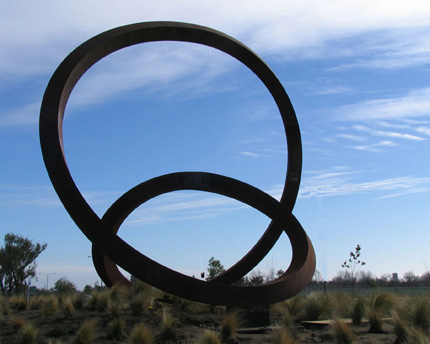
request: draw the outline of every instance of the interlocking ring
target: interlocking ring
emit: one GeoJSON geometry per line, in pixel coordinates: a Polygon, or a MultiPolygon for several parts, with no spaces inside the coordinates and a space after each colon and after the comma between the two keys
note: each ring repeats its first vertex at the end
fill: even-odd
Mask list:
{"type": "Polygon", "coordinates": [[[162,290],[191,300],[218,305],[247,307],[267,305],[282,301],[299,293],[311,280],[315,267],[315,253],[310,240],[292,212],[297,196],[300,182],[302,159],[300,131],[294,110],[282,85],[267,65],[252,51],[240,42],[216,30],[192,24],[172,22],[146,22],[119,27],[97,35],[76,48],[58,67],[47,86],[42,103],[40,118],[40,139],[44,161],[51,181],[62,203],[76,224],[93,244],[93,258],[96,269],[103,281],[109,286],[115,283],[130,283],[119,271],[117,265],[138,278],[162,290]],[[127,192],[116,201],[100,219],[87,203],[77,188],[69,172],[64,154],[62,129],[64,113],[69,96],[79,79],[92,65],[111,53],[132,45],[156,41],[180,41],[200,44],[215,48],[237,59],[249,68],[265,85],[273,97],[279,109],[287,139],[288,159],[285,185],[280,202],[258,189],[237,180],[223,176],[204,172],[181,172],[160,176],[142,183],[127,192]],[[272,220],[268,227],[258,242],[243,258],[224,273],[207,282],[190,277],[170,269],[150,259],[129,245],[116,234],[121,224],[132,211],[148,200],[163,194],[178,190],[197,190],[216,193],[238,200],[262,212],[272,220]],[[286,272],[276,280],[260,286],[243,287],[231,285],[254,268],[266,256],[284,230],[292,245],[292,260],[286,272]]]}

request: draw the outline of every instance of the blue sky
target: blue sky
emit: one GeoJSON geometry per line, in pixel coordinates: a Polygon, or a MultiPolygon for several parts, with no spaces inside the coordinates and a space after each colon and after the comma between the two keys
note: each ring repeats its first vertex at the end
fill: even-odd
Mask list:
{"type": "MultiPolygon", "coordinates": [[[[423,1],[331,1],[323,5],[318,1],[238,1],[206,1],[108,2],[79,0],[71,2],[45,1],[3,1],[0,5],[0,147],[1,161],[0,198],[1,236],[10,231],[49,245],[38,260],[38,273],[51,273],[49,284],[64,275],[81,287],[99,280],[89,257],[91,245],[66,213],[53,189],[42,161],[38,135],[39,108],[45,87],[58,64],[77,46],[94,35],[114,27],[136,22],[164,20],[189,22],[211,27],[239,39],[262,57],[282,82],[295,108],[302,133],[303,171],[299,197],[293,212],[310,236],[317,254],[317,268],[329,279],[336,275],[350,251],[360,244],[367,269],[378,275],[396,272],[401,276],[410,270],[420,275],[430,266],[429,239],[430,213],[430,39],[430,6],[423,1]]],[[[139,183],[162,174],[180,171],[203,171],[223,174],[249,183],[278,198],[282,190],[286,171],[286,144],[280,116],[269,93],[254,75],[238,62],[213,49],[184,43],[167,42],[146,44],[122,50],[102,60],[87,72],[73,91],[65,115],[64,135],[66,156],[73,178],[88,202],[101,216],[118,197],[139,183]]],[[[148,256],[181,272],[197,275],[206,269],[209,258],[216,256],[226,267],[236,263],[256,242],[271,220],[236,201],[207,193],[183,191],[157,197],[137,209],[120,229],[119,235],[148,256]]],[[[289,241],[284,236],[257,269],[286,269],[291,255],[289,241]]],[[[36,285],[43,287],[46,276],[42,274],[36,285]]]]}

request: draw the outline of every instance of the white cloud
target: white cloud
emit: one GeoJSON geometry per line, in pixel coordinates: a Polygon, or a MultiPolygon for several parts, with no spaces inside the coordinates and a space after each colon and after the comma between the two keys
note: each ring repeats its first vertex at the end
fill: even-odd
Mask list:
{"type": "Polygon", "coordinates": [[[40,111],[40,102],[36,102],[24,105],[19,107],[8,110],[2,110],[0,113],[0,127],[15,126],[26,125],[38,123],[40,111]]]}
{"type": "Polygon", "coordinates": [[[360,193],[379,192],[386,192],[390,193],[379,197],[391,197],[415,193],[421,193],[430,191],[430,177],[417,177],[407,176],[364,182],[354,182],[350,177],[346,178],[341,175],[332,176],[325,173],[312,177],[304,177],[299,195],[300,198],[324,197],[333,196],[342,196],[360,193]]]}
{"type": "Polygon", "coordinates": [[[407,94],[396,97],[371,100],[364,101],[354,104],[343,106],[334,111],[334,117],[338,120],[349,120],[360,121],[386,119],[401,119],[411,117],[430,116],[430,88],[424,88],[410,91],[407,94]]]}
{"type": "Polygon", "coordinates": [[[430,136],[430,127],[420,127],[416,128],[416,131],[423,134],[430,136]]]}
{"type": "Polygon", "coordinates": [[[350,134],[340,134],[336,136],[338,137],[354,141],[364,141],[365,139],[364,137],[356,135],[350,134]]]}
{"type": "Polygon", "coordinates": [[[374,135],[379,136],[384,136],[388,137],[405,139],[409,140],[418,141],[424,141],[425,139],[421,137],[414,135],[401,133],[393,132],[381,131],[377,130],[370,132],[374,135]]]}
{"type": "Polygon", "coordinates": [[[259,154],[245,151],[241,151],[243,152],[240,152],[240,154],[248,157],[257,158],[261,157],[261,155],[259,154]]]}
{"type": "Polygon", "coordinates": [[[396,52],[405,51],[403,61],[410,61],[412,56],[427,54],[428,47],[425,35],[409,34],[407,42],[409,49],[405,49],[404,37],[400,33],[428,25],[430,6],[424,1],[410,1],[406,4],[400,1],[380,0],[377,7],[371,0],[357,1],[347,1],[335,0],[323,4],[314,0],[297,1],[273,1],[263,6],[259,0],[233,2],[208,0],[204,2],[192,0],[186,2],[161,0],[156,2],[145,2],[134,0],[125,2],[111,1],[108,6],[102,1],[88,1],[79,0],[64,3],[48,0],[42,4],[27,0],[18,2],[1,2],[0,9],[3,14],[0,26],[1,32],[8,33],[0,36],[0,69],[1,73],[26,75],[48,72],[56,64],[72,49],[85,40],[96,34],[111,28],[135,22],[161,20],[185,21],[216,28],[242,40],[255,50],[292,57],[296,55],[311,57],[323,57],[332,52],[337,57],[342,50],[347,56],[355,53],[349,44],[337,50],[333,42],[340,42],[344,39],[370,33],[381,32],[383,36],[392,29],[397,29],[397,34],[389,36],[389,42],[384,50],[392,56],[394,47],[396,52]],[[332,49],[327,49],[327,45],[332,45],[332,49]]]}

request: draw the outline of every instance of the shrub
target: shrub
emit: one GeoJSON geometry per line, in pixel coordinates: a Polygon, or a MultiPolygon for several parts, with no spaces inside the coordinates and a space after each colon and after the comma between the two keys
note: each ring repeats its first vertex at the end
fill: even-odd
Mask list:
{"type": "Polygon", "coordinates": [[[281,321],[278,325],[278,326],[286,329],[290,331],[290,332],[294,332],[294,318],[287,310],[282,316],[281,321]]]}
{"type": "Polygon", "coordinates": [[[382,333],[382,317],[381,312],[375,309],[372,308],[367,311],[367,317],[370,325],[369,330],[370,333],[382,333]]]}
{"type": "Polygon", "coordinates": [[[135,325],[128,339],[128,343],[131,344],[152,344],[153,340],[153,337],[148,327],[146,326],[142,323],[135,325]]]}
{"type": "Polygon", "coordinates": [[[42,300],[43,299],[39,296],[32,296],[30,299],[29,305],[29,309],[33,310],[37,310],[41,308],[42,300]]]}
{"type": "Polygon", "coordinates": [[[45,316],[50,316],[56,314],[58,311],[58,301],[56,297],[52,295],[47,297],[46,297],[43,299],[41,311],[42,316],[47,317],[45,316]]]}
{"type": "Polygon", "coordinates": [[[338,316],[341,317],[346,317],[350,316],[351,312],[351,308],[352,300],[351,296],[343,292],[336,292],[331,295],[333,312],[338,316]]]}
{"type": "Polygon", "coordinates": [[[293,333],[289,331],[285,328],[280,328],[279,330],[275,330],[273,333],[273,342],[276,344],[299,344],[293,333]]]}
{"type": "Polygon", "coordinates": [[[27,309],[27,301],[24,295],[14,295],[9,298],[9,307],[14,310],[18,311],[22,311],[27,309]]]}
{"type": "Polygon", "coordinates": [[[148,295],[147,295],[143,293],[139,293],[139,294],[132,295],[131,298],[129,305],[132,314],[138,316],[142,315],[147,308],[149,307],[150,301],[149,299],[148,301],[148,295]]]}
{"type": "Polygon", "coordinates": [[[302,296],[298,295],[290,299],[285,302],[286,308],[287,308],[289,313],[293,316],[297,315],[301,310],[303,306],[304,300],[302,296]]]}
{"type": "Polygon", "coordinates": [[[75,293],[71,298],[72,302],[73,300],[73,304],[76,310],[77,308],[78,310],[83,308],[85,304],[85,301],[84,294],[78,293],[80,294],[75,293]]]}
{"type": "Polygon", "coordinates": [[[76,333],[75,342],[77,344],[92,344],[95,340],[97,337],[97,322],[94,320],[90,320],[84,322],[81,327],[76,333]]]}
{"type": "Polygon", "coordinates": [[[113,300],[109,300],[107,305],[107,309],[110,314],[113,318],[116,318],[120,316],[121,314],[121,307],[119,303],[113,300]]]}
{"type": "Polygon", "coordinates": [[[396,336],[396,344],[407,343],[408,343],[408,332],[409,332],[407,324],[399,315],[398,312],[394,312],[393,315],[393,322],[394,332],[396,336]]]}
{"type": "Polygon", "coordinates": [[[24,318],[15,316],[10,319],[10,322],[14,331],[17,332],[18,332],[24,328],[26,324],[26,320],[24,318]]]}
{"type": "Polygon", "coordinates": [[[414,344],[427,344],[430,342],[430,338],[424,333],[420,330],[418,329],[412,328],[408,331],[409,343],[414,344]]]}
{"type": "Polygon", "coordinates": [[[126,323],[124,319],[120,318],[116,318],[111,321],[110,321],[108,325],[112,339],[117,340],[121,340],[125,338],[126,336],[125,329],[126,331],[126,323]]]}
{"type": "Polygon", "coordinates": [[[70,298],[68,298],[63,301],[63,313],[65,318],[68,319],[73,319],[75,314],[75,308],[73,302],[70,298]]]}
{"type": "Polygon", "coordinates": [[[118,284],[118,283],[113,285],[110,289],[110,300],[115,303],[122,303],[127,296],[128,296],[130,292],[130,288],[122,284],[118,284]]]}
{"type": "Polygon", "coordinates": [[[213,331],[207,330],[205,330],[201,336],[197,339],[196,344],[221,344],[221,341],[219,337],[218,338],[218,334],[213,331]]]}
{"type": "Polygon", "coordinates": [[[411,321],[413,326],[419,329],[425,333],[428,333],[430,329],[430,299],[421,297],[414,300],[411,306],[409,317],[411,321]]]}
{"type": "Polygon", "coordinates": [[[395,295],[390,293],[382,293],[378,294],[371,297],[370,306],[373,309],[380,312],[382,314],[383,314],[389,311],[395,304],[397,300],[397,299],[395,295]]]}
{"type": "Polygon", "coordinates": [[[382,294],[373,295],[370,300],[369,308],[367,312],[367,316],[370,325],[369,332],[374,333],[379,333],[383,332],[382,329],[382,316],[387,313],[392,308],[396,301],[396,297],[392,294],[388,293],[380,293],[382,294]]]}
{"type": "Polygon", "coordinates": [[[331,301],[329,296],[321,293],[313,293],[306,298],[304,308],[306,320],[317,320],[321,317],[323,313],[330,313],[332,308],[331,301]]]}
{"type": "Polygon", "coordinates": [[[336,343],[341,344],[351,344],[355,342],[355,337],[353,332],[351,328],[348,324],[343,321],[342,321],[337,318],[335,318],[331,324],[331,326],[336,343]]]}
{"type": "Polygon", "coordinates": [[[176,327],[177,323],[177,319],[172,316],[166,309],[163,309],[163,310],[160,327],[160,332],[157,338],[161,341],[175,341],[176,339],[176,334],[174,328],[176,327]]]}
{"type": "Polygon", "coordinates": [[[355,300],[355,301],[351,314],[352,323],[358,325],[356,324],[360,324],[365,314],[366,308],[366,304],[364,299],[360,297],[355,300]]]}
{"type": "Polygon", "coordinates": [[[100,312],[104,311],[107,309],[109,300],[110,300],[110,293],[109,289],[105,289],[101,290],[96,290],[91,293],[90,304],[90,308],[93,310],[97,310],[100,312]]]}
{"type": "Polygon", "coordinates": [[[32,344],[37,342],[38,330],[34,325],[30,324],[24,326],[19,333],[19,343],[22,344],[32,344]]]}
{"type": "Polygon", "coordinates": [[[221,326],[221,336],[222,340],[226,340],[230,338],[234,338],[236,333],[236,330],[240,327],[241,323],[241,320],[239,315],[235,312],[227,312],[221,326]]]}

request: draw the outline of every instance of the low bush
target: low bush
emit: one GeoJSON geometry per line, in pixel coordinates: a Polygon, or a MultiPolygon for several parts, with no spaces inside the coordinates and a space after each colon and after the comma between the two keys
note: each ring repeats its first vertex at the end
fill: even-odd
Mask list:
{"type": "Polygon", "coordinates": [[[27,301],[25,296],[23,295],[14,295],[9,298],[9,307],[14,310],[18,311],[22,311],[27,309],[27,301]]]}
{"type": "Polygon", "coordinates": [[[128,338],[128,343],[131,344],[152,344],[153,342],[153,336],[151,332],[147,326],[142,323],[135,325],[131,333],[128,338]]]}
{"type": "Polygon", "coordinates": [[[94,320],[88,320],[84,322],[80,328],[76,333],[75,342],[77,344],[93,344],[97,337],[97,322],[94,320]]]}
{"type": "Polygon", "coordinates": [[[333,335],[336,341],[336,343],[341,344],[351,344],[355,343],[355,336],[353,332],[351,327],[348,324],[341,320],[337,318],[335,318],[331,324],[333,335]]]}
{"type": "Polygon", "coordinates": [[[116,341],[126,338],[126,323],[124,319],[120,318],[115,318],[109,322],[108,326],[112,339],[116,341]]]}
{"type": "Polygon", "coordinates": [[[27,324],[29,325],[26,325],[20,330],[19,335],[19,343],[22,344],[30,344],[37,343],[38,332],[39,332],[37,328],[32,324],[27,324]]]}
{"type": "Polygon", "coordinates": [[[221,344],[221,341],[218,335],[218,334],[213,331],[207,330],[205,330],[201,336],[197,339],[196,344],[221,344]]]}
{"type": "Polygon", "coordinates": [[[328,295],[321,293],[312,293],[306,298],[304,304],[305,320],[317,320],[321,318],[324,313],[329,316],[332,310],[332,303],[330,298],[328,295]]]}
{"type": "Polygon", "coordinates": [[[279,329],[274,331],[273,334],[273,342],[276,344],[299,344],[299,342],[296,338],[294,334],[287,329],[285,328],[281,328],[279,329]]]}

